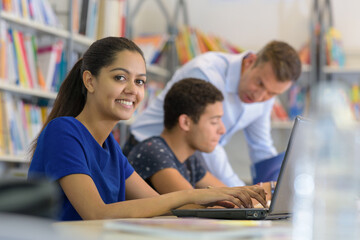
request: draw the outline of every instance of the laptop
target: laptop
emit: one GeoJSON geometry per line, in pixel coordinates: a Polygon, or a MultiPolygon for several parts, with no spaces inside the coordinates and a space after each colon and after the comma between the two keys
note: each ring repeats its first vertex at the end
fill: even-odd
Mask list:
{"type": "Polygon", "coordinates": [[[299,150],[302,143],[302,136],[300,136],[304,131],[300,130],[305,128],[305,125],[310,122],[297,115],[295,119],[282,165],[279,174],[277,184],[275,188],[271,203],[269,208],[216,208],[194,209],[180,209],[172,210],[173,214],[179,217],[195,217],[204,218],[227,219],[250,220],[277,219],[287,218],[291,216],[293,203],[294,169],[294,164],[299,157],[301,151],[299,150]]]}

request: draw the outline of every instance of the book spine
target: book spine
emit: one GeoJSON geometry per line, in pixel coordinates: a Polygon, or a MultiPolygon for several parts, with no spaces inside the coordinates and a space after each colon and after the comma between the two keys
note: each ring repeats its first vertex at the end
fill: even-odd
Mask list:
{"type": "Polygon", "coordinates": [[[25,47],[24,41],[24,37],[22,32],[18,32],[19,41],[20,45],[20,51],[24,68],[24,74],[25,78],[24,81],[26,82],[25,86],[31,88],[33,88],[33,82],[31,73],[30,69],[29,62],[25,47]]]}

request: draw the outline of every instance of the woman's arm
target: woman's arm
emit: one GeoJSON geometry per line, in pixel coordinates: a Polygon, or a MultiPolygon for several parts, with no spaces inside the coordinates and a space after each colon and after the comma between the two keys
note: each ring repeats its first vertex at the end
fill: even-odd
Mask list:
{"type": "Polygon", "coordinates": [[[143,198],[154,197],[159,195],[159,193],[157,192],[151,187],[134,171],[132,175],[126,179],[125,186],[125,192],[126,200],[140,199],[143,198]],[[136,188],[131,186],[137,186],[136,188]]]}
{"type": "Polygon", "coordinates": [[[162,194],[183,190],[193,189],[192,185],[183,177],[177,169],[171,168],[166,168],[157,172],[153,175],[150,178],[151,183],[154,187],[158,193],[162,194]]]}
{"type": "MultiPolygon", "coordinates": [[[[64,177],[59,180],[61,187],[71,203],[83,219],[131,218],[134,217],[151,217],[165,214],[171,210],[190,203],[201,204],[208,204],[224,200],[229,201],[240,207],[253,207],[251,198],[255,198],[265,206],[265,192],[261,187],[252,189],[240,187],[230,188],[223,188],[201,189],[179,191],[157,196],[150,192],[149,198],[130,200],[109,204],[105,204],[102,200],[94,183],[90,176],[82,174],[73,174],[64,177]]],[[[143,187],[143,183],[139,183],[134,174],[127,179],[126,188],[132,188],[131,195],[136,197],[143,196],[137,191],[142,191],[143,187]]]]}

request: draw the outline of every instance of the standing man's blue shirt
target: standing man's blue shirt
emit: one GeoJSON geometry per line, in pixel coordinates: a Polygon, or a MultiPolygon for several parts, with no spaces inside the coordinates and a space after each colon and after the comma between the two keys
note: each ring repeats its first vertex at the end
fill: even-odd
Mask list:
{"type": "MultiPolygon", "coordinates": [[[[127,160],[111,133],[101,147],[84,125],[73,117],[60,117],[51,121],[42,132],[38,139],[37,146],[31,164],[29,171],[29,179],[39,177],[46,177],[52,180],[56,181],[68,175],[75,174],[85,174],[90,176],[94,182],[104,203],[108,204],[125,200],[125,180],[135,171],[127,160]]],[[[60,220],[81,220],[81,218],[73,207],[64,193],[62,193],[64,202],[59,216],[60,220]]]]}

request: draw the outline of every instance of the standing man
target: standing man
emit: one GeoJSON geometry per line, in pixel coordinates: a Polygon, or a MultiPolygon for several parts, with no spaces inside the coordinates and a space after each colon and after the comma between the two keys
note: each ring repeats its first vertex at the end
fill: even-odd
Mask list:
{"type": "Polygon", "coordinates": [[[234,172],[230,164],[226,153],[223,147],[237,131],[243,130],[248,144],[252,167],[253,178],[258,181],[266,181],[277,180],[277,174],[282,161],[273,145],[271,134],[271,122],[270,115],[274,101],[273,97],[282,93],[289,89],[293,82],[297,80],[301,72],[301,63],[297,53],[291,46],[284,42],[278,41],[272,41],[256,54],[249,51],[238,54],[232,54],[216,52],[206,53],[192,60],[177,70],[162,92],[150,105],[144,112],[139,115],[131,127],[131,135],[124,149],[125,154],[129,152],[134,143],[160,134],[163,129],[163,104],[165,95],[174,83],[185,78],[198,78],[211,83],[219,89],[224,96],[223,106],[224,110],[223,121],[227,132],[222,136],[218,144],[213,152],[202,154],[209,171],[228,186],[239,186],[244,184],[234,172]]]}
{"type": "MultiPolygon", "coordinates": [[[[191,78],[187,78],[175,83],[167,93],[164,100],[164,128],[160,136],[153,136],[137,144],[130,152],[128,156],[128,160],[138,174],[151,186],[160,194],[164,194],[176,191],[198,188],[221,187],[227,186],[207,171],[203,161],[198,156],[199,152],[212,152],[225,132],[225,128],[222,121],[223,111],[222,101],[224,100],[222,92],[210,83],[199,79],[191,78]]],[[[258,184],[253,186],[246,186],[247,192],[250,196],[255,196],[260,187],[258,184]]],[[[270,183],[261,185],[267,190],[266,199],[271,199],[271,195],[269,191],[270,183]]],[[[223,207],[233,207],[232,204],[220,202],[223,207]]],[[[249,201],[247,207],[254,207],[253,202],[249,201]]],[[[263,206],[266,207],[266,202],[263,202],[263,206]]]]}

